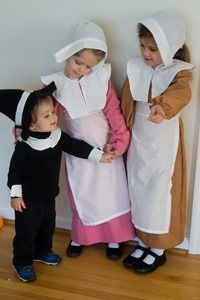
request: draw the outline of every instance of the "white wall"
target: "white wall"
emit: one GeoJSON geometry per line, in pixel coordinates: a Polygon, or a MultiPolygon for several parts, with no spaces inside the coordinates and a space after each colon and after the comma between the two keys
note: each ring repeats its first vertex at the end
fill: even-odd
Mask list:
{"type": "MultiPolygon", "coordinates": [[[[136,25],[138,21],[160,9],[171,9],[179,13],[185,21],[187,30],[187,43],[190,49],[192,61],[197,67],[194,72],[194,76],[192,85],[193,91],[193,98],[191,103],[182,113],[185,125],[185,131],[188,165],[188,181],[189,191],[188,236],[190,221],[190,208],[192,203],[195,166],[199,121],[199,80],[200,46],[198,35],[200,31],[200,20],[199,16],[200,4],[199,0],[167,0],[163,1],[157,0],[73,0],[20,0],[16,1],[8,0],[0,0],[0,88],[15,88],[30,89],[42,87],[38,76],[48,74],[62,69],[62,65],[55,64],[53,54],[65,44],[65,37],[69,25],[73,24],[83,19],[90,19],[103,27],[107,38],[109,49],[108,61],[113,64],[113,80],[116,87],[119,92],[126,73],[126,63],[129,57],[135,54],[138,50],[135,45],[136,37],[136,25]]],[[[0,114],[0,134],[1,138],[0,153],[0,215],[6,218],[13,218],[13,213],[9,205],[9,193],[6,185],[9,160],[13,150],[12,122],[0,114]]],[[[70,227],[70,216],[65,189],[64,174],[64,167],[61,171],[61,193],[58,198],[57,205],[57,225],[61,227],[70,227]]]]}

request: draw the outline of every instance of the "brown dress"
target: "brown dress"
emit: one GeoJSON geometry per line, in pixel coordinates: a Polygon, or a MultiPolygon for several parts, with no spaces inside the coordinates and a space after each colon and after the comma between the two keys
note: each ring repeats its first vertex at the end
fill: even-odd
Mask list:
{"type": "MultiPolygon", "coordinates": [[[[180,134],[179,145],[172,180],[172,187],[171,192],[172,198],[171,217],[169,233],[163,234],[153,234],[141,231],[136,228],[136,234],[143,242],[151,247],[163,249],[170,248],[182,242],[185,236],[186,204],[186,163],[182,121],[180,120],[180,134]]],[[[152,100],[149,96],[149,102],[153,104],[161,104],[167,118],[170,119],[179,113],[189,102],[191,98],[191,91],[190,87],[191,73],[189,70],[184,70],[177,73],[173,80],[165,92],[152,100]]],[[[126,78],[122,89],[121,104],[122,112],[126,122],[126,124],[131,132],[134,120],[135,103],[130,91],[129,82],[126,78]]]]}

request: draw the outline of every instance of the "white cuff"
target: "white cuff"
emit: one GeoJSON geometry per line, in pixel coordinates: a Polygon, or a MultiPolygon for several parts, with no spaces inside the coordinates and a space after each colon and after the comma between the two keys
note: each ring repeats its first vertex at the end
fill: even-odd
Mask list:
{"type": "Polygon", "coordinates": [[[94,149],[90,152],[88,159],[92,161],[96,161],[99,162],[101,158],[103,153],[104,153],[103,151],[96,148],[92,148],[94,149]]]}
{"type": "Polygon", "coordinates": [[[22,186],[20,185],[14,185],[11,187],[10,196],[13,197],[22,197],[22,186]]]}

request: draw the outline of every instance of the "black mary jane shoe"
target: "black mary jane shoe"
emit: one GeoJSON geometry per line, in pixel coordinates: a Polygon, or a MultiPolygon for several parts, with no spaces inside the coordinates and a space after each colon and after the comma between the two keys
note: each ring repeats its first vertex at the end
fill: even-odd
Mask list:
{"type": "Polygon", "coordinates": [[[112,260],[116,260],[121,258],[122,254],[122,248],[120,244],[118,248],[114,248],[108,247],[108,245],[107,243],[106,254],[107,258],[112,260]]]}
{"type": "Polygon", "coordinates": [[[135,248],[135,250],[139,249],[144,252],[143,253],[142,256],[138,258],[136,257],[131,256],[131,254],[130,254],[122,261],[123,265],[127,268],[132,268],[137,264],[144,259],[147,254],[147,253],[149,249],[150,248],[145,248],[139,245],[138,244],[135,248]]]}
{"type": "Polygon", "coordinates": [[[165,264],[166,260],[166,256],[164,251],[163,255],[159,256],[150,250],[149,250],[147,254],[147,255],[149,254],[156,258],[155,259],[155,260],[152,264],[148,264],[143,261],[141,261],[137,264],[134,267],[135,272],[141,274],[146,274],[150,273],[154,271],[160,266],[164,264],[165,264]]]}
{"type": "Polygon", "coordinates": [[[72,242],[71,240],[66,250],[66,255],[70,257],[76,257],[80,256],[83,250],[83,245],[75,246],[76,245],[71,245],[71,241],[72,242]]]}

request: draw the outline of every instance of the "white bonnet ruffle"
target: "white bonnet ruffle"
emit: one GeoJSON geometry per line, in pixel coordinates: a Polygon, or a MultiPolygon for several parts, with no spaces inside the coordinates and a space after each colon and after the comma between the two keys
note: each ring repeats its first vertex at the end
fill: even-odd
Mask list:
{"type": "Polygon", "coordinates": [[[105,37],[102,29],[96,24],[90,21],[85,20],[85,21],[75,25],[71,28],[71,34],[69,35],[67,45],[56,53],[54,55],[57,62],[60,63],[64,61],[73,55],[77,52],[85,48],[98,49],[104,51],[107,55],[107,46],[105,37]]]}
{"type": "Polygon", "coordinates": [[[176,52],[182,47],[185,42],[185,27],[182,19],[177,15],[173,12],[169,11],[159,11],[153,15],[141,21],[140,23],[147,27],[154,37],[164,64],[164,65],[168,65],[172,64],[172,59],[176,52]]]}

